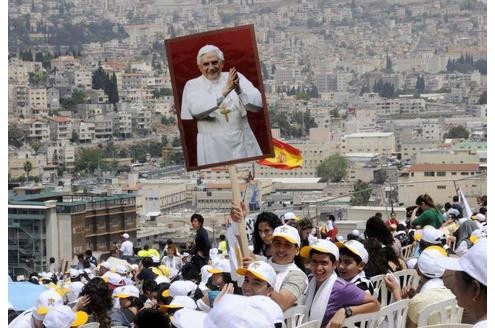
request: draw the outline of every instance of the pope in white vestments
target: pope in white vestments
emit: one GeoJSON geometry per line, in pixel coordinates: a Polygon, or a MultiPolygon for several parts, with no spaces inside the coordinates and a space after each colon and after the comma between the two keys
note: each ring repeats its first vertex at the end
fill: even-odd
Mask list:
{"type": "Polygon", "coordinates": [[[202,75],[194,79],[189,80],[185,85],[182,98],[181,119],[186,120],[196,119],[198,131],[197,140],[197,162],[198,166],[215,163],[235,160],[262,155],[261,150],[248,122],[247,111],[257,112],[262,110],[262,99],[259,90],[255,88],[251,82],[233,68],[228,72],[222,72],[224,57],[220,49],[211,45],[207,45],[198,50],[197,63],[202,75]]]}

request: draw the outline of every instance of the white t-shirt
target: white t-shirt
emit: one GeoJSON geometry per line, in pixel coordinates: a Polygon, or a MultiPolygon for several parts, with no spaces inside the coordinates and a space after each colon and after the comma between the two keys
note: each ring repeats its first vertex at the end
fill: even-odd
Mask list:
{"type": "Polygon", "coordinates": [[[132,256],[134,255],[133,248],[133,244],[131,241],[127,240],[121,244],[120,251],[121,251],[123,256],[132,256]]]}
{"type": "Polygon", "coordinates": [[[18,316],[9,324],[8,328],[35,328],[32,313],[34,311],[34,307],[29,309],[23,312],[18,316]]]}

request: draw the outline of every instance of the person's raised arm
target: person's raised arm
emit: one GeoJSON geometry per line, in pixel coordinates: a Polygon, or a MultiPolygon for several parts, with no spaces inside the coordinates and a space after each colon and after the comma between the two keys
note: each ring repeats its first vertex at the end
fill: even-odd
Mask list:
{"type": "Polygon", "coordinates": [[[242,103],[246,108],[246,110],[253,112],[257,112],[261,110],[263,106],[261,94],[259,90],[245,77],[240,73],[238,73],[239,79],[239,87],[235,89],[242,103]]]}
{"type": "Polygon", "coordinates": [[[284,289],[283,289],[279,292],[273,291],[270,296],[272,299],[274,301],[281,307],[282,311],[285,311],[293,305],[296,301],[297,300],[295,296],[290,292],[284,289]]]}
{"type": "MultiPolygon", "coordinates": [[[[217,110],[223,101],[226,95],[223,94],[226,90],[221,91],[217,93],[208,93],[197,81],[191,80],[185,84],[182,98],[181,119],[203,119],[207,117],[216,110],[217,110]]],[[[233,84],[232,88],[229,92],[233,89],[233,84]]]]}
{"type": "MultiPolygon", "coordinates": [[[[370,295],[366,293],[365,294],[362,304],[359,305],[349,306],[349,308],[352,312],[352,315],[356,315],[360,314],[376,312],[380,310],[380,304],[377,299],[370,295]]],[[[345,307],[339,309],[334,315],[329,322],[326,327],[329,328],[338,328],[342,327],[342,325],[346,317],[345,314],[345,307]]]]}

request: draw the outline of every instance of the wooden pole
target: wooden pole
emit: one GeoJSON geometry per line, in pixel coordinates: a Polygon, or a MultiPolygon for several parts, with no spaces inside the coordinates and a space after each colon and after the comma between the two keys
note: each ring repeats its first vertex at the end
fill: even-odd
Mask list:
{"type": "MultiPolygon", "coordinates": [[[[229,174],[231,182],[232,196],[232,200],[234,204],[240,206],[241,200],[240,190],[239,185],[236,167],[235,165],[229,165],[229,174]]],[[[248,241],[247,236],[245,219],[243,217],[240,222],[236,223],[238,225],[238,229],[237,229],[239,233],[238,237],[240,242],[241,250],[244,257],[248,255],[250,251],[248,247],[248,241]]]]}

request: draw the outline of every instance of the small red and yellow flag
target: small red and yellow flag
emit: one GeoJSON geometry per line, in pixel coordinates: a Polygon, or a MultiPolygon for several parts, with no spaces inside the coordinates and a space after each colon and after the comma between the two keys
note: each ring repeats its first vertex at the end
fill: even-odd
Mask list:
{"type": "Polygon", "coordinates": [[[258,164],[272,167],[283,170],[289,170],[297,168],[301,168],[304,160],[301,154],[300,150],[294,147],[275,138],[272,138],[274,147],[275,157],[271,158],[267,158],[257,161],[258,164]]]}

